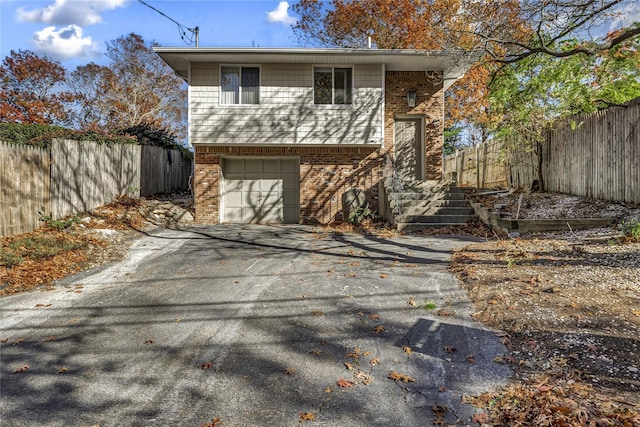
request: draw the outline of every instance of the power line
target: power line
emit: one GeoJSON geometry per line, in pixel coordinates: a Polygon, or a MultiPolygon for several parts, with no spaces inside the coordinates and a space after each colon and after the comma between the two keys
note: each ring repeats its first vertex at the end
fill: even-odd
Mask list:
{"type": "Polygon", "coordinates": [[[183,41],[188,45],[193,44],[195,39],[195,47],[199,47],[199,27],[189,28],[179,23],[179,22],[152,6],[142,0],[138,0],[138,2],[151,9],[168,19],[177,25],[180,36],[183,41]],[[187,36],[187,31],[191,33],[187,36]]]}

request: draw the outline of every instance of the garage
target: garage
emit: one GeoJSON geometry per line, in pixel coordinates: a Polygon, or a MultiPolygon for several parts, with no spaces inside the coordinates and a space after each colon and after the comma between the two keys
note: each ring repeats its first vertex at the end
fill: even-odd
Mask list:
{"type": "Polygon", "coordinates": [[[259,158],[253,157],[226,157],[221,159],[221,222],[232,223],[299,223],[299,159],[295,157],[259,158]]]}

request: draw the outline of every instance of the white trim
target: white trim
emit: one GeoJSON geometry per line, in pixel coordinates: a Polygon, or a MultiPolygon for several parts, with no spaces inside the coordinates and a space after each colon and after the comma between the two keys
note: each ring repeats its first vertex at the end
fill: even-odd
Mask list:
{"type": "Polygon", "coordinates": [[[386,64],[382,63],[381,65],[382,69],[381,84],[382,91],[381,104],[382,109],[381,114],[381,133],[382,131],[381,140],[381,147],[385,147],[385,127],[386,105],[386,64]]]}

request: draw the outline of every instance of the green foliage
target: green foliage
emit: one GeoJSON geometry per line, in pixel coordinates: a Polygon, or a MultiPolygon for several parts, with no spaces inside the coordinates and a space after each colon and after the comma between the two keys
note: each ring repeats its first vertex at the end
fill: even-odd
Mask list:
{"type": "Polygon", "coordinates": [[[80,218],[76,215],[70,217],[57,220],[53,220],[51,214],[45,214],[43,208],[39,212],[39,219],[44,222],[46,226],[56,229],[61,231],[70,227],[75,224],[80,222],[80,218]]]}
{"type": "Polygon", "coordinates": [[[367,219],[371,219],[375,217],[375,212],[367,205],[363,206],[360,206],[354,211],[348,217],[347,221],[352,224],[357,225],[361,223],[367,219]]]}
{"type": "Polygon", "coordinates": [[[427,300],[426,299],[422,307],[426,310],[429,311],[435,310],[437,307],[437,306],[434,302],[427,300]]]}
{"type": "Polygon", "coordinates": [[[57,126],[34,124],[0,123],[0,141],[17,145],[27,145],[45,148],[50,146],[53,139],[71,139],[81,141],[91,141],[96,143],[109,145],[118,144],[134,144],[136,139],[123,135],[115,135],[99,133],[94,131],[77,131],[57,126]]]}
{"type": "Polygon", "coordinates": [[[453,126],[444,129],[444,140],[443,155],[446,156],[454,153],[458,149],[462,147],[461,135],[463,131],[463,128],[459,126],[453,126]]]}
{"type": "Polygon", "coordinates": [[[67,251],[83,248],[87,246],[86,242],[70,239],[63,236],[33,235],[27,235],[24,237],[15,239],[10,243],[0,248],[0,265],[7,267],[13,267],[21,264],[25,259],[40,260],[54,256],[67,251]]]}
{"type": "Polygon", "coordinates": [[[636,219],[632,219],[627,221],[623,221],[622,223],[618,224],[618,229],[623,235],[623,236],[632,238],[640,242],[640,220],[636,219]]]}

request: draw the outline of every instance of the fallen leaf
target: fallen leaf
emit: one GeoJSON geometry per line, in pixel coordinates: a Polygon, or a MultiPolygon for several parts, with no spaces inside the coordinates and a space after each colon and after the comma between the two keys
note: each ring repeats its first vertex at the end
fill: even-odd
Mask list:
{"type": "Polygon", "coordinates": [[[354,369],[353,365],[349,363],[345,362],[344,365],[348,371],[349,369],[350,371],[354,369]]]}
{"type": "Polygon", "coordinates": [[[311,315],[316,316],[321,316],[325,314],[322,310],[314,310],[310,312],[311,315]]]}
{"type": "Polygon", "coordinates": [[[55,336],[49,336],[43,339],[44,342],[49,342],[56,341],[57,339],[57,337],[55,336]]]}
{"type": "Polygon", "coordinates": [[[319,349],[314,349],[309,352],[309,353],[318,356],[316,355],[321,355],[319,354],[323,353],[323,350],[319,349]]]}
{"type": "Polygon", "coordinates": [[[489,421],[488,415],[485,413],[477,413],[473,415],[472,420],[474,422],[480,424],[487,424],[489,421]]]}
{"type": "Polygon", "coordinates": [[[467,361],[471,364],[475,364],[475,360],[474,355],[467,355],[466,357],[467,361]]]}
{"type": "Polygon", "coordinates": [[[284,373],[287,375],[291,375],[295,374],[296,370],[293,368],[289,368],[291,367],[284,369],[284,373]]]}
{"type": "Polygon", "coordinates": [[[200,427],[219,427],[222,423],[221,419],[216,417],[217,418],[213,418],[211,421],[201,425],[200,427]]]}
{"type": "Polygon", "coordinates": [[[382,325],[380,325],[375,328],[374,327],[374,331],[377,335],[378,334],[384,331],[385,329],[386,328],[382,325]]]}
{"type": "Polygon", "coordinates": [[[144,341],[144,344],[155,344],[155,339],[148,339],[144,341]]]}
{"type": "Polygon", "coordinates": [[[11,344],[15,346],[16,345],[23,343],[25,339],[23,338],[19,338],[17,339],[11,344]]]}
{"type": "Polygon", "coordinates": [[[375,358],[371,360],[370,359],[369,363],[374,366],[379,364],[379,358],[375,358]]]}
{"type": "Polygon", "coordinates": [[[346,357],[359,358],[362,354],[362,350],[358,347],[356,347],[353,351],[352,353],[348,353],[346,356],[346,357]]]}
{"type": "Polygon", "coordinates": [[[372,314],[368,317],[372,320],[375,320],[376,321],[380,319],[380,316],[377,314],[372,314]]]}
{"type": "Polygon", "coordinates": [[[23,373],[29,370],[29,366],[27,365],[25,365],[13,371],[13,374],[19,373],[23,373]]]}
{"type": "Polygon", "coordinates": [[[60,368],[56,371],[57,374],[61,374],[66,373],[69,369],[68,367],[64,366],[60,368]]]}
{"type": "Polygon", "coordinates": [[[412,352],[411,348],[408,346],[402,346],[402,351],[406,353],[407,354],[411,354],[412,352]]]}
{"type": "Polygon", "coordinates": [[[597,346],[594,344],[589,344],[587,347],[587,351],[589,352],[593,352],[593,353],[597,352],[597,346]]]}
{"type": "Polygon", "coordinates": [[[350,273],[347,273],[346,272],[345,277],[354,278],[356,277],[356,274],[353,272],[348,272],[350,273]]]}
{"type": "Polygon", "coordinates": [[[438,389],[438,391],[442,393],[447,391],[446,387],[444,386],[440,386],[438,389]]]}
{"type": "Polygon", "coordinates": [[[380,275],[379,277],[383,279],[387,279],[388,277],[388,275],[386,274],[380,274],[380,275]]]}
{"type": "Polygon", "coordinates": [[[310,421],[314,420],[315,417],[313,413],[309,412],[304,412],[306,413],[300,413],[299,416],[299,422],[303,422],[310,421]]]}
{"type": "Polygon", "coordinates": [[[51,304],[39,304],[41,303],[37,304],[36,303],[35,307],[49,307],[53,305],[51,304]]]}
{"type": "Polygon", "coordinates": [[[359,267],[361,264],[358,262],[351,262],[349,265],[353,267],[359,267]]]}
{"type": "Polygon", "coordinates": [[[333,391],[330,387],[326,387],[324,390],[325,393],[332,393],[333,391]]]}
{"type": "Polygon", "coordinates": [[[1,339],[0,342],[0,343],[4,343],[3,344],[8,342],[8,338],[3,338],[5,339],[1,339]]]}
{"type": "Polygon", "coordinates": [[[445,352],[450,353],[454,353],[456,350],[456,348],[451,346],[445,346],[444,349],[445,352]]]}
{"type": "Polygon", "coordinates": [[[409,299],[407,303],[411,306],[417,306],[417,304],[413,299],[409,299]]]}
{"type": "Polygon", "coordinates": [[[351,387],[355,384],[353,383],[355,382],[342,378],[337,381],[337,385],[342,388],[346,388],[351,387]]]}
{"type": "Polygon", "coordinates": [[[398,382],[398,381],[406,383],[411,382],[415,382],[415,380],[410,376],[405,374],[401,374],[395,371],[388,373],[388,378],[398,382]]]}
{"type": "Polygon", "coordinates": [[[361,382],[365,385],[370,385],[372,381],[371,376],[365,372],[363,371],[359,371],[355,373],[354,374],[354,378],[361,380],[361,382]]]}
{"type": "Polygon", "coordinates": [[[199,365],[198,367],[203,370],[207,370],[212,368],[213,366],[212,362],[206,362],[204,363],[199,365]]]}

